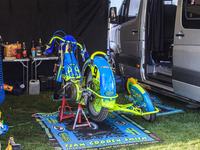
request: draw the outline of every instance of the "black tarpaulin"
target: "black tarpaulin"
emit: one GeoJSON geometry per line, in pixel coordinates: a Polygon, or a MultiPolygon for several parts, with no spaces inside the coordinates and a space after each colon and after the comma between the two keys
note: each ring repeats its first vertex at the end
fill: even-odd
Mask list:
{"type": "MultiPolygon", "coordinates": [[[[21,43],[26,42],[28,54],[30,54],[31,42],[33,40],[37,43],[39,38],[42,38],[42,44],[47,43],[50,39],[54,32],[58,30],[63,30],[66,34],[74,36],[78,42],[83,41],[85,44],[90,55],[95,51],[100,50],[106,52],[107,47],[107,26],[108,6],[109,0],[6,0],[0,2],[0,34],[3,38],[4,42],[15,43],[18,41],[21,43]]],[[[15,66],[18,64],[9,64],[11,66],[5,66],[6,65],[4,62],[4,72],[10,72],[6,77],[10,74],[15,74],[15,77],[11,76],[12,79],[21,77],[19,67],[15,66]]],[[[44,71],[48,63],[44,68],[42,65],[39,67],[38,74],[49,74],[50,70],[44,71]]]]}
{"type": "Polygon", "coordinates": [[[0,33],[5,41],[8,41],[9,43],[13,43],[17,41],[23,42],[24,41],[28,44],[29,48],[32,40],[38,41],[38,38],[42,38],[43,43],[48,41],[55,31],[62,30],[71,35],[75,37],[81,37],[86,43],[87,47],[90,53],[96,50],[96,49],[106,51],[107,21],[108,0],[50,0],[7,0],[5,1],[1,1],[0,6],[0,33]]]}

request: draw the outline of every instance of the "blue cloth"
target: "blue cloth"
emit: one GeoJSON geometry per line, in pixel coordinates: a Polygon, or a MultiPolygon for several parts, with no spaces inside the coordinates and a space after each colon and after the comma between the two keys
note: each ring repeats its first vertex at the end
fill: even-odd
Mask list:
{"type": "Polygon", "coordinates": [[[3,124],[3,128],[0,128],[0,135],[4,134],[8,131],[9,127],[10,126],[4,125],[3,124]]]}
{"type": "MultiPolygon", "coordinates": [[[[76,42],[73,44],[69,43],[70,45],[70,51],[72,48],[74,54],[77,46],[76,44],[77,42],[73,36],[69,35],[66,36],[61,39],[72,42],[76,42]]],[[[65,42],[61,41],[60,40],[60,44],[59,49],[61,49],[61,44],[65,42]]],[[[63,48],[64,53],[65,52],[65,48],[63,48]]]]}
{"type": "Polygon", "coordinates": [[[0,104],[3,103],[3,102],[5,98],[5,93],[3,83],[3,72],[2,63],[1,50],[1,45],[0,48],[0,104]]]}

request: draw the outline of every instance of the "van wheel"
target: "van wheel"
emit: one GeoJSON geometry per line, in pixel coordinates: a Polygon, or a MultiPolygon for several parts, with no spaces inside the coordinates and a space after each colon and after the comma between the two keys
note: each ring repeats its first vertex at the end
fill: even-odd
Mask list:
{"type": "Polygon", "coordinates": [[[114,53],[114,52],[109,53],[111,54],[110,63],[111,68],[114,73],[114,75],[120,75],[119,66],[118,62],[119,62],[115,54],[114,53]]]}

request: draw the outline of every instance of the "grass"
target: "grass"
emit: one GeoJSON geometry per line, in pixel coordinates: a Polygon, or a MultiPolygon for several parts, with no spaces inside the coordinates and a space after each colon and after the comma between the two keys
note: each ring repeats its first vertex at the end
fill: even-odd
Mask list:
{"type": "MultiPolygon", "coordinates": [[[[61,102],[57,102],[50,100],[49,95],[53,93],[49,92],[41,92],[41,95],[33,95],[25,94],[20,96],[6,95],[5,101],[0,105],[2,112],[2,117],[6,125],[10,125],[9,131],[5,134],[0,136],[0,141],[2,149],[6,149],[9,137],[14,137],[16,143],[21,143],[21,150],[54,150],[44,132],[40,126],[35,120],[32,116],[32,114],[37,113],[49,113],[57,111],[59,106],[61,105],[61,102]]],[[[132,120],[138,123],[142,126],[150,130],[156,135],[164,140],[164,142],[155,144],[144,145],[132,147],[120,148],[123,150],[135,149],[148,150],[173,149],[174,150],[196,150],[200,149],[200,110],[195,110],[187,109],[184,103],[180,101],[161,95],[157,95],[164,103],[168,105],[176,108],[183,109],[185,113],[163,116],[158,116],[155,123],[149,123],[144,120],[139,116],[134,116],[128,115],[132,120]]],[[[125,103],[127,102],[121,93],[117,101],[121,103],[125,103]]],[[[77,107],[73,102],[69,102],[71,106],[77,107]]]]}

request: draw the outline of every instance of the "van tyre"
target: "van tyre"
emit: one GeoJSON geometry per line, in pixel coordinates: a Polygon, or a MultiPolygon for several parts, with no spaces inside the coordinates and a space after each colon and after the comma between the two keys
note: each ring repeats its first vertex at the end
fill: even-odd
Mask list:
{"type": "Polygon", "coordinates": [[[113,52],[111,52],[110,55],[111,55],[110,62],[109,61],[112,71],[113,71],[115,75],[120,75],[119,64],[119,62],[117,57],[115,53],[113,52]]]}

